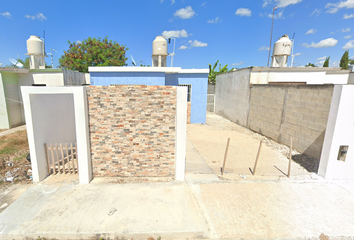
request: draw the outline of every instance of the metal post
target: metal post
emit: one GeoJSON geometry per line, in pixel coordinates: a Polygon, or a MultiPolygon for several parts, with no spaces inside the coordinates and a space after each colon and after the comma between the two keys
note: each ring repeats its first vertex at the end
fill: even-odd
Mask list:
{"type": "Polygon", "coordinates": [[[274,16],[274,12],[277,8],[277,7],[276,5],[273,9],[273,15],[272,20],[271,33],[270,42],[269,53],[268,58],[267,67],[269,67],[269,62],[271,51],[272,36],[273,28],[274,16]]]}
{"type": "Polygon", "coordinates": [[[227,157],[228,150],[229,146],[230,138],[228,138],[227,145],[225,152],[223,165],[222,170],[222,176],[224,174],[225,170],[225,165],[227,157]]]}
{"type": "Polygon", "coordinates": [[[288,173],[288,177],[290,177],[291,164],[292,156],[292,138],[290,138],[290,149],[289,158],[288,173]]]}
{"type": "Polygon", "coordinates": [[[260,143],[256,159],[253,171],[252,172],[253,175],[255,175],[257,165],[261,149],[262,145],[262,141],[261,139],[260,143]]]}

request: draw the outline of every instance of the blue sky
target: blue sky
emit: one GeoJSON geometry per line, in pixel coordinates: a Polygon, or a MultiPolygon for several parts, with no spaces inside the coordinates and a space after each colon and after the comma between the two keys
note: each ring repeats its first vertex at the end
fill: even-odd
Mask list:
{"type": "MultiPolygon", "coordinates": [[[[98,1],[89,0],[85,1],[37,1],[19,0],[17,1],[2,1],[0,7],[0,22],[1,28],[0,51],[0,62],[4,66],[10,63],[8,58],[25,58],[26,48],[26,41],[30,35],[37,35],[42,37],[45,29],[45,39],[46,53],[52,48],[58,51],[54,53],[54,65],[58,66],[58,59],[68,47],[68,39],[72,42],[82,40],[88,37],[106,37],[130,48],[127,52],[128,64],[131,65],[130,54],[138,63],[141,59],[146,65],[151,65],[152,43],[156,36],[162,34],[166,37],[176,37],[176,46],[174,62],[174,67],[191,68],[208,68],[208,63],[212,64],[219,60],[222,65],[226,64],[230,67],[244,68],[250,66],[267,66],[267,61],[270,36],[272,8],[278,6],[275,13],[272,48],[275,41],[287,33],[291,39],[295,32],[294,55],[294,66],[303,66],[309,62],[316,63],[321,66],[326,56],[330,56],[330,65],[337,67],[340,59],[345,50],[349,50],[349,56],[354,59],[354,0],[212,0],[142,0],[110,1],[106,0],[98,1]]],[[[168,46],[170,54],[173,50],[173,43],[168,46]]],[[[45,62],[50,63],[49,56],[45,62]]],[[[168,67],[170,64],[170,57],[168,57],[168,67]]]]}

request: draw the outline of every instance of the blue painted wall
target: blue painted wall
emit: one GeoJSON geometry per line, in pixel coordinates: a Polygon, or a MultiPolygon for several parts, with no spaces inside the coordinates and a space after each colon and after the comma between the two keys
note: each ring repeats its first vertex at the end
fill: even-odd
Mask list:
{"type": "Polygon", "coordinates": [[[133,84],[152,85],[156,85],[161,86],[165,85],[165,72],[91,72],[90,75],[90,79],[91,85],[98,86],[108,86],[111,84],[133,84]]]}
{"type": "Polygon", "coordinates": [[[196,73],[188,73],[166,74],[164,72],[160,73],[142,72],[91,72],[90,77],[91,85],[98,86],[108,86],[111,84],[135,84],[154,85],[163,86],[165,85],[176,86],[179,84],[191,84],[191,123],[206,123],[207,96],[208,80],[208,74],[196,73]]]}
{"type": "Polygon", "coordinates": [[[180,73],[182,74],[176,74],[178,84],[192,84],[191,91],[191,123],[206,123],[207,96],[208,74],[180,73]]]}

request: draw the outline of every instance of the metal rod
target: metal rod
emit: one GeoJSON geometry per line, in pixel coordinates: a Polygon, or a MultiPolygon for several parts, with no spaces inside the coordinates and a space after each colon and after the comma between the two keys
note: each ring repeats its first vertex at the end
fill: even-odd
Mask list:
{"type": "Polygon", "coordinates": [[[291,166],[292,154],[292,138],[290,138],[290,147],[289,158],[288,173],[288,177],[290,177],[291,166]]]}
{"type": "Polygon", "coordinates": [[[272,36],[273,30],[274,16],[274,12],[277,8],[278,7],[274,7],[273,10],[272,24],[271,29],[270,45],[269,49],[269,53],[268,58],[267,67],[269,67],[269,62],[271,51],[272,36]]]}
{"type": "Polygon", "coordinates": [[[262,145],[262,141],[261,139],[260,143],[256,159],[253,171],[252,172],[253,175],[255,175],[257,165],[261,149],[262,145]]]}
{"type": "Polygon", "coordinates": [[[224,174],[226,161],[227,157],[228,150],[229,146],[230,138],[228,138],[227,144],[225,152],[223,165],[222,170],[222,176],[224,174]]]}

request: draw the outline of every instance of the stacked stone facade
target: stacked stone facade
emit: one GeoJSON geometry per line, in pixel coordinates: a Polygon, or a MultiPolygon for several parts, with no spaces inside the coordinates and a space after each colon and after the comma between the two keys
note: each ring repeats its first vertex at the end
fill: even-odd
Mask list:
{"type": "Polygon", "coordinates": [[[87,91],[89,110],[89,125],[92,163],[94,176],[109,177],[173,177],[175,173],[175,137],[176,97],[177,91],[176,87],[170,86],[145,86],[90,86],[87,91]]]}

